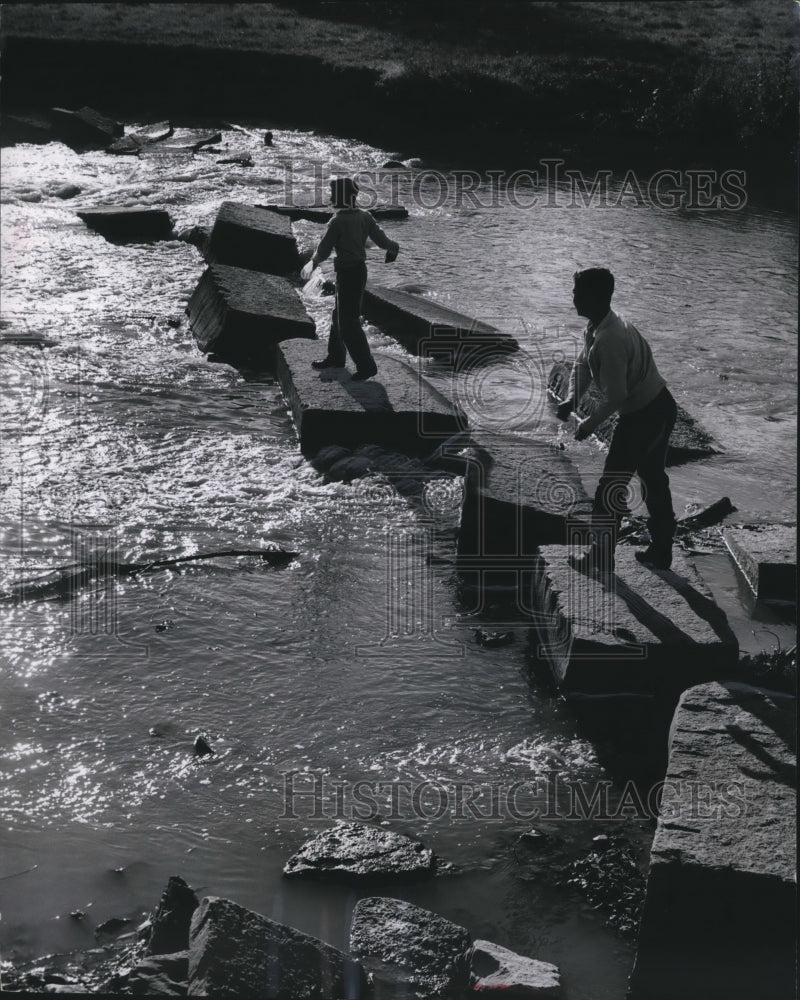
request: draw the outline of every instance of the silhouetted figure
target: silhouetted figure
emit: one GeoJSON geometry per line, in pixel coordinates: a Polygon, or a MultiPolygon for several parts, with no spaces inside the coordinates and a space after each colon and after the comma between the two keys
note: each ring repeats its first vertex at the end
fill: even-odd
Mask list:
{"type": "Polygon", "coordinates": [[[614,289],[614,276],[606,268],[588,268],[575,272],[573,300],[577,313],[588,320],[584,336],[584,346],[573,369],[568,397],[558,408],[559,419],[568,419],[593,379],[605,397],[576,428],[575,439],[584,440],[605,420],[618,411],[619,415],[593,505],[593,541],[588,551],[570,561],[576,568],[613,570],[616,536],[622,516],[627,512],[626,491],[634,472],[640,478],[649,515],[648,524],[651,542],[646,550],[635,554],[639,561],[659,569],[670,568],[676,522],[665,464],[668,443],[677,415],[677,405],[657,369],[649,345],[634,326],[609,307],[614,289]]]}
{"type": "Polygon", "coordinates": [[[267,131],[264,135],[264,146],[272,146],[273,142],[273,134],[271,131],[267,131]]]}
{"type": "Polygon", "coordinates": [[[347,351],[356,365],[356,372],[351,378],[360,381],[369,379],[378,372],[360,321],[362,298],[367,278],[365,245],[368,238],[387,251],[386,262],[394,261],[400,246],[386,235],[369,212],[354,206],[359,187],[350,177],[331,180],[331,201],[336,211],[312,257],[300,273],[304,279],[309,278],[313,270],[335,250],[336,296],[329,337],[327,355],[324,359],[311,363],[317,369],[345,366],[347,351]]]}

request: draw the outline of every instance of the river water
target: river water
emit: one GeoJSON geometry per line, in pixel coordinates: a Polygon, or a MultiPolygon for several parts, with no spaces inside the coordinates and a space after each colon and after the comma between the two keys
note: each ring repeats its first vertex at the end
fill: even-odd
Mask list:
{"type": "MultiPolygon", "coordinates": [[[[119,157],[75,153],[59,144],[4,149],[2,179],[3,333],[41,335],[49,347],[4,345],[3,589],[108,546],[120,560],[144,561],[223,549],[276,545],[299,553],[287,569],[270,569],[256,559],[218,559],[85,588],[72,597],[3,608],[1,958],[18,960],[94,947],[93,927],[112,916],[137,918],[154,904],[169,874],[181,874],[201,892],[229,897],[343,948],[356,891],[281,881],[281,865],[303,840],[338,816],[335,779],[348,797],[357,781],[367,783],[389,828],[418,836],[460,871],[422,885],[386,889],[466,925],[472,934],[560,965],[568,1000],[621,998],[634,950],[572,886],[556,885],[519,836],[532,826],[530,815],[503,805],[503,790],[552,775],[588,785],[609,779],[597,755],[562,705],[530,682],[525,628],[503,649],[476,646],[472,629],[493,619],[461,605],[453,565],[459,482],[429,503],[399,498],[373,480],[327,485],[303,457],[275,378],[210,362],[193,345],[183,309],[205,266],[194,246],[178,241],[117,247],[85,228],[75,210],[102,203],[167,206],[178,228],[211,223],[221,201],[313,200],[319,175],[380,167],[390,152],[329,135],[277,130],[272,149],[230,128],[220,144],[226,154],[252,152],[254,168],[220,164],[214,152],[119,157]],[[384,645],[393,591],[386,567],[396,552],[431,591],[433,632],[416,626],[384,645]],[[216,748],[215,756],[196,761],[191,750],[199,732],[216,748]],[[458,808],[458,787],[477,795],[477,809],[458,808]],[[71,201],[55,196],[66,183],[82,188],[71,201]]],[[[796,237],[791,217],[750,203],[734,211],[666,210],[628,198],[603,207],[574,208],[557,182],[530,189],[543,203],[530,210],[492,202],[504,181],[483,176],[477,189],[486,204],[457,203],[456,187],[437,205],[439,182],[415,167],[398,184],[412,218],[384,226],[403,248],[394,266],[371,250],[373,280],[416,285],[423,295],[510,330],[525,348],[520,358],[456,385],[476,424],[512,427],[564,443],[592,488],[602,456],[594,443],[575,444],[544,407],[541,375],[556,355],[573,350],[582,328],[571,307],[571,276],[577,265],[606,264],[618,275],[615,305],[643,330],[675,395],[720,442],[724,454],[671,472],[677,507],[730,495],[742,521],[789,520],[795,509],[796,237]]],[[[699,566],[747,650],[774,644],[766,625],[786,643],[792,628],[752,602],[723,553],[697,557],[699,566]]],[[[587,854],[599,834],[624,834],[644,867],[652,826],[637,816],[576,821],[563,811],[540,821],[564,863],[587,854]]],[[[306,306],[324,330],[331,304],[311,282],[306,306]]],[[[394,342],[370,329],[375,352],[405,355],[394,342]]],[[[310,247],[321,231],[312,223],[297,223],[300,245],[310,247]]]]}

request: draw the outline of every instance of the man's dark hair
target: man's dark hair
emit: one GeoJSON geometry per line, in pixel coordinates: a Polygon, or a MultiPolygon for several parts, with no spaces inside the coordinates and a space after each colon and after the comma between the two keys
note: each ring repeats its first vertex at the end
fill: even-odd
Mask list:
{"type": "Polygon", "coordinates": [[[579,270],[574,273],[574,282],[576,286],[587,292],[595,298],[602,301],[610,301],[614,291],[614,276],[607,268],[591,267],[579,270]]]}
{"type": "Polygon", "coordinates": [[[330,180],[331,198],[334,205],[341,207],[353,204],[358,193],[358,186],[352,178],[348,177],[339,177],[330,180]]]}

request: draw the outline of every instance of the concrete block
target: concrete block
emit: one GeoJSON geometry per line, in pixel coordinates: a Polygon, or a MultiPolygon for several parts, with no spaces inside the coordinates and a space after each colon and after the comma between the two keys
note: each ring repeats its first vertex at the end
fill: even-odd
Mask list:
{"type": "Polygon", "coordinates": [[[55,107],[50,112],[55,136],[66,144],[79,149],[101,149],[110,145],[115,139],[124,136],[124,126],[89,107],[83,107],[76,111],[55,107]]]}
{"type": "Polygon", "coordinates": [[[285,278],[214,263],[204,273],[190,299],[187,308],[193,335],[201,351],[208,353],[212,352],[230,360],[273,365],[275,345],[280,341],[290,338],[315,338],[315,327],[292,284],[285,278]]]}
{"type": "Polygon", "coordinates": [[[616,546],[616,573],[600,577],[576,571],[567,563],[570,550],[581,551],[580,545],[542,547],[533,579],[530,606],[534,608],[538,658],[547,662],[557,685],[566,695],[645,695],[671,700],[693,684],[724,677],[737,668],[738,644],[723,611],[717,607],[695,568],[676,550],[671,571],[655,571],[637,562],[632,546],[616,546]]]}
{"type": "Polygon", "coordinates": [[[223,203],[217,215],[204,256],[207,261],[279,275],[285,275],[298,269],[299,265],[298,249],[288,220],[264,209],[228,201],[223,203]]]}
{"type": "Polygon", "coordinates": [[[778,600],[791,602],[796,600],[796,527],[788,525],[752,525],[739,527],[724,528],[722,534],[726,546],[758,600],[778,600]]]}
{"type": "Polygon", "coordinates": [[[89,228],[98,232],[111,242],[117,243],[138,242],[147,242],[174,239],[173,222],[168,212],[164,209],[148,208],[126,208],[114,206],[100,206],[77,213],[89,228]]]}
{"type": "Polygon", "coordinates": [[[375,356],[379,374],[365,382],[353,382],[349,371],[342,369],[327,369],[320,372],[311,368],[311,361],[319,359],[326,353],[322,344],[290,339],[277,349],[276,371],[292,412],[303,452],[311,456],[324,446],[334,444],[350,446],[375,443],[404,453],[423,454],[465,426],[464,416],[404,363],[384,355],[375,356]]]}
{"type": "Polygon", "coordinates": [[[518,344],[514,338],[492,326],[457,312],[421,296],[402,290],[369,283],[364,293],[363,312],[370,321],[395,338],[412,354],[445,359],[457,367],[466,363],[487,362],[517,350],[518,344]]]}
{"type": "Polygon", "coordinates": [[[646,894],[630,996],[632,1000],[785,1000],[795,996],[796,882],[796,700],[773,692],[728,682],[695,686],[683,694],[674,715],[662,802],[651,854],[646,894]]]}

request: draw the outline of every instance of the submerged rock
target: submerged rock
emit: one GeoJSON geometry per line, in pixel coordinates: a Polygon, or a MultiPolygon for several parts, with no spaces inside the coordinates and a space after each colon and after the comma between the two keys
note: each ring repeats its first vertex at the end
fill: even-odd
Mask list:
{"type": "Polygon", "coordinates": [[[171,955],[176,952],[182,952],[188,947],[191,918],[198,905],[198,900],[195,893],[180,876],[171,876],[168,881],[152,921],[152,926],[146,951],[147,955],[171,955]]]}
{"type": "Polygon", "coordinates": [[[208,897],[203,899],[192,920],[189,951],[189,995],[231,997],[242,1000],[325,1000],[329,998],[359,998],[367,993],[366,977],[360,964],[326,943],[286,925],[278,923],[224,898],[208,897]]]}
{"type": "Polygon", "coordinates": [[[472,990],[489,993],[502,991],[502,997],[557,997],[561,995],[559,967],[549,963],[522,956],[489,941],[479,940],[474,942],[469,954],[470,966],[470,986],[472,990]]]}
{"type": "Polygon", "coordinates": [[[201,757],[212,755],[215,753],[214,749],[202,735],[198,735],[194,743],[194,752],[196,756],[201,757]]]}
{"type": "Polygon", "coordinates": [[[436,861],[434,853],[419,842],[397,833],[360,823],[349,823],[338,825],[321,833],[307,842],[286,862],[284,876],[347,880],[411,880],[435,875],[436,861]]]}
{"type": "Polygon", "coordinates": [[[350,937],[350,948],[353,954],[363,958],[365,967],[372,973],[376,995],[423,998],[448,996],[468,988],[470,935],[466,929],[433,913],[402,900],[384,897],[369,897],[359,901],[353,912],[350,937]]]}

